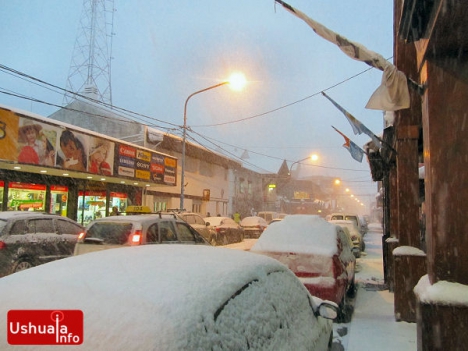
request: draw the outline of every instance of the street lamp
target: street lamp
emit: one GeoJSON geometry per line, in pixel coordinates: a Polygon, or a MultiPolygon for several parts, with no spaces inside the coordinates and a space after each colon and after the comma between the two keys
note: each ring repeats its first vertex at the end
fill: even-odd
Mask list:
{"type": "Polygon", "coordinates": [[[184,109],[183,131],[182,152],[181,178],[180,199],[180,209],[184,209],[185,176],[186,140],[187,132],[187,105],[190,98],[195,95],[221,86],[229,84],[233,90],[241,90],[245,86],[246,82],[244,75],[241,73],[233,73],[228,80],[195,92],[188,96],[185,102],[184,109]]]}
{"type": "Polygon", "coordinates": [[[312,161],[316,161],[318,158],[319,157],[315,154],[312,155],[307,157],[299,160],[292,163],[289,169],[288,176],[291,176],[292,169],[294,165],[306,160],[310,159],[312,161]]]}

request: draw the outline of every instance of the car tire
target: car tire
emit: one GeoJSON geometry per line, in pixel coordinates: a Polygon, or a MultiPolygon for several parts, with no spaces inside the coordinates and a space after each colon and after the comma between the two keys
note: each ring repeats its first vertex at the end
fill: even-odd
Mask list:
{"type": "Polygon", "coordinates": [[[228,245],[229,244],[227,236],[227,234],[224,234],[223,239],[223,245],[228,245]]]}
{"type": "Polygon", "coordinates": [[[12,271],[14,273],[27,269],[32,268],[33,266],[33,264],[31,262],[26,259],[20,259],[13,264],[12,271]]]}
{"type": "Polygon", "coordinates": [[[365,243],[363,239],[361,242],[361,251],[364,252],[365,250],[365,243]]]}
{"type": "Polygon", "coordinates": [[[347,297],[354,298],[356,296],[357,288],[355,282],[355,277],[353,277],[353,279],[346,293],[347,297]]]}
{"type": "Polygon", "coordinates": [[[343,299],[339,306],[337,318],[336,319],[337,323],[347,323],[351,322],[352,318],[353,309],[351,305],[349,305],[346,301],[346,297],[343,297],[343,299]]]}

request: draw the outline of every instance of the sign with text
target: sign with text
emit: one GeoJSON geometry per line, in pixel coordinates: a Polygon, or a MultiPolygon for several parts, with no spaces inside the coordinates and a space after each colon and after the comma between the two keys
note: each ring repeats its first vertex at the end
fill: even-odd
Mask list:
{"type": "Polygon", "coordinates": [[[84,318],[82,310],[9,310],[7,316],[7,336],[9,345],[79,345],[83,343],[83,324],[84,318]]]}

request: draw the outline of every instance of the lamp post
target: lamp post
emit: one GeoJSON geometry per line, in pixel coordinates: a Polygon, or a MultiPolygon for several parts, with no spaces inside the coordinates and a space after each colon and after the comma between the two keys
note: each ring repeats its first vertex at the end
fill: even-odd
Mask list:
{"type": "Polygon", "coordinates": [[[186,151],[187,123],[187,106],[189,99],[193,96],[206,91],[225,85],[229,84],[235,90],[241,90],[245,84],[245,78],[242,74],[238,73],[234,73],[230,78],[230,79],[209,87],[197,91],[193,93],[188,96],[185,102],[184,109],[183,131],[182,152],[181,179],[180,192],[180,210],[184,209],[185,180],[185,173],[186,151]]]}
{"type": "Polygon", "coordinates": [[[312,155],[307,157],[299,160],[292,163],[289,169],[288,175],[291,176],[292,169],[295,164],[298,164],[303,161],[310,159],[312,161],[316,161],[318,158],[319,157],[315,154],[312,155]]]}

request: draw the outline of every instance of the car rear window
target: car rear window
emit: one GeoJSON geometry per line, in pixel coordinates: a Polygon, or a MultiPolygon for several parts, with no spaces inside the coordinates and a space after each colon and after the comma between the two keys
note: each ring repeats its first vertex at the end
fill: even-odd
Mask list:
{"type": "Polygon", "coordinates": [[[114,223],[106,222],[97,222],[92,225],[88,229],[86,233],[86,238],[102,239],[105,244],[110,244],[123,245],[127,243],[128,238],[132,231],[133,226],[131,222],[112,222],[114,223]]]}

